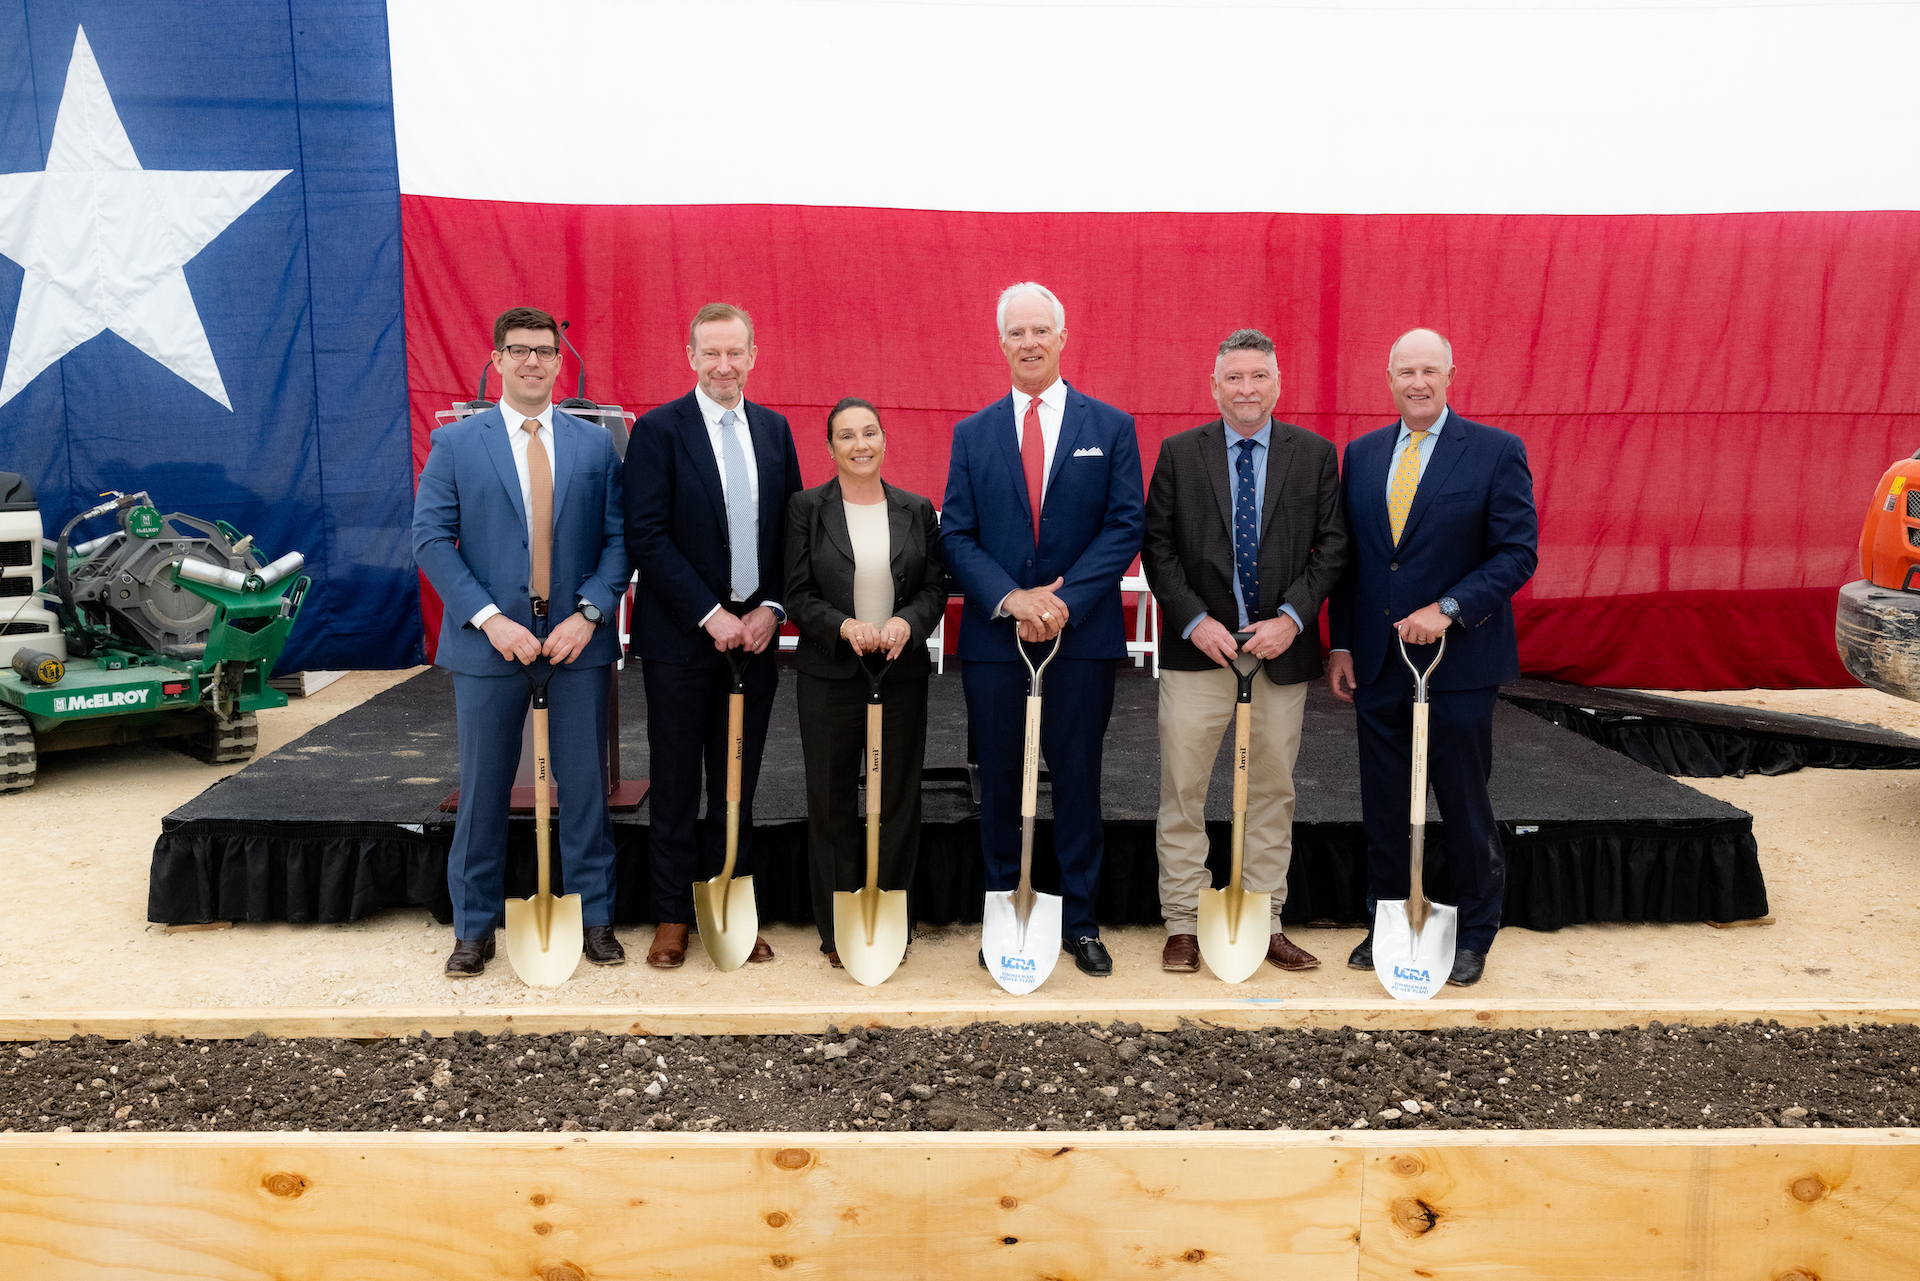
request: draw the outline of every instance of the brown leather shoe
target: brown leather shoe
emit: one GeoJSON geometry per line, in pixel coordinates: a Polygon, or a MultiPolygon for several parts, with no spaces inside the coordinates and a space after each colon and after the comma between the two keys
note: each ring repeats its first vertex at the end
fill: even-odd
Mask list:
{"type": "Polygon", "coordinates": [[[1270,936],[1270,943],[1266,958],[1268,962],[1285,971],[1302,971],[1317,968],[1320,963],[1318,959],[1293,943],[1282,933],[1276,932],[1270,936]]]}
{"type": "Polygon", "coordinates": [[[1163,949],[1162,969],[1169,972],[1186,973],[1196,972],[1200,967],[1200,956],[1196,936],[1192,934],[1177,934],[1169,936],[1163,949]]]}
{"type": "Polygon", "coordinates": [[[747,963],[760,963],[769,962],[776,958],[773,950],[763,937],[756,935],[755,943],[747,958],[747,963]]]}
{"type": "Polygon", "coordinates": [[[843,965],[838,952],[836,950],[830,951],[825,954],[831,968],[840,969],[843,965]]]}
{"type": "Polygon", "coordinates": [[[672,924],[663,922],[658,925],[647,955],[647,963],[652,967],[666,969],[679,968],[684,962],[690,928],[687,924],[672,924]]]}
{"type": "Polygon", "coordinates": [[[583,948],[585,959],[598,966],[610,966],[624,964],[626,957],[623,947],[615,935],[612,926],[586,926],[583,932],[583,948]]]}
{"type": "Polygon", "coordinates": [[[495,935],[492,931],[482,940],[456,940],[456,944],[446,963],[444,971],[449,978],[462,978],[478,976],[483,973],[487,962],[493,959],[496,953],[495,935]]]}

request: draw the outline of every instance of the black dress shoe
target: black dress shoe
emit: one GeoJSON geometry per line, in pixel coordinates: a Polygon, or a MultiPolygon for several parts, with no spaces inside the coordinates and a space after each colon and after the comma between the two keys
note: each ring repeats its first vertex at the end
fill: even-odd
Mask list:
{"type": "Polygon", "coordinates": [[[1086,936],[1073,940],[1063,940],[1063,948],[1074,956],[1077,967],[1084,973],[1096,977],[1106,977],[1112,975],[1112,960],[1102,941],[1097,937],[1086,936]]]}
{"type": "Polygon", "coordinates": [[[1461,986],[1470,986],[1478,982],[1483,976],[1485,965],[1485,954],[1462,948],[1457,949],[1452,969],[1447,980],[1448,985],[1461,986]]]}
{"type": "Polygon", "coordinates": [[[483,973],[487,962],[494,958],[496,949],[494,933],[490,932],[483,940],[458,940],[446,963],[444,972],[448,977],[457,978],[474,977],[483,973]]]}
{"type": "Polygon", "coordinates": [[[624,948],[615,935],[612,926],[585,926],[583,933],[583,948],[585,959],[598,966],[622,965],[626,959],[624,948]]]}
{"type": "Polygon", "coordinates": [[[984,970],[989,968],[984,958],[984,952],[983,948],[978,951],[978,959],[979,967],[984,970]]]}
{"type": "Polygon", "coordinates": [[[1365,938],[1351,952],[1347,962],[1349,967],[1358,970],[1372,971],[1375,967],[1373,956],[1373,933],[1370,928],[1365,938]]]}

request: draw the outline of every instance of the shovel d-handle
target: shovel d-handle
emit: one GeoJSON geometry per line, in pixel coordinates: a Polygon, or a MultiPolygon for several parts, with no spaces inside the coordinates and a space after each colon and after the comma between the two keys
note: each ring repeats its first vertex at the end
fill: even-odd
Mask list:
{"type": "Polygon", "coordinates": [[[551,809],[550,747],[548,685],[555,669],[549,660],[542,658],[523,667],[522,672],[532,686],[532,717],[534,736],[534,785],[536,840],[537,886],[534,907],[540,950],[544,953],[550,950],[552,916],[550,815],[551,809]]]}
{"type": "Polygon", "coordinates": [[[1423,879],[1430,708],[1428,682],[1444,655],[1446,640],[1444,632],[1439,639],[1439,648],[1425,670],[1416,666],[1408,653],[1404,637],[1399,640],[1400,654],[1415,679],[1415,695],[1412,711],[1411,775],[1409,826],[1410,830],[1410,886],[1406,909],[1409,924],[1416,933],[1423,929],[1428,915],[1429,904],[1424,894],[1423,879]]]}

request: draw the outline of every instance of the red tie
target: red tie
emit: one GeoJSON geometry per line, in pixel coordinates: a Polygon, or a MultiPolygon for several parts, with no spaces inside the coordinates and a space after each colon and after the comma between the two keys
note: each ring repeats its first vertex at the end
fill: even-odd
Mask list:
{"type": "Polygon", "coordinates": [[[1037,397],[1030,401],[1023,420],[1021,455],[1033,520],[1036,549],[1040,538],[1044,466],[1044,440],[1038,411],[1040,402],[1037,397]]]}

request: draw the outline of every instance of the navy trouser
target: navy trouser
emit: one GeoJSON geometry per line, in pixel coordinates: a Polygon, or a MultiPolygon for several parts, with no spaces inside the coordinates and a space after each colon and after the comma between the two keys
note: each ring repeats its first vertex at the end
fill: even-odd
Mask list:
{"type": "MultiPolygon", "coordinates": [[[[695,924],[691,884],[717,876],[724,865],[729,702],[731,675],[726,656],[710,648],[698,664],[682,665],[647,659],[641,664],[648,713],[650,841],[653,901],[659,923],[695,924]],[[707,803],[704,819],[699,816],[703,773],[707,803]]],[[[749,875],[754,871],[752,809],[778,678],[773,642],[749,661],[745,682],[741,807],[735,876],[749,875]]]]}
{"type": "MultiPolygon", "coordinates": [[[[1507,868],[1487,789],[1492,767],[1492,717],[1497,688],[1429,691],[1428,778],[1446,830],[1446,855],[1458,913],[1457,946],[1483,954],[1489,951],[1500,922],[1507,868]]],[[[1413,677],[1394,652],[1376,680],[1355,690],[1363,815],[1368,857],[1368,916],[1371,921],[1378,899],[1405,899],[1409,893],[1410,819],[1413,677]]]]}
{"type": "MultiPolygon", "coordinates": [[[[522,735],[532,695],[532,684],[521,674],[494,677],[453,673],[461,776],[461,798],[448,864],[448,881],[457,939],[484,939],[503,920],[504,880],[509,801],[521,753],[522,735]]],[[[561,794],[554,848],[564,892],[581,894],[584,925],[613,924],[615,849],[605,794],[605,760],[608,664],[582,668],[556,667],[548,684],[550,773],[561,794]]]]}
{"type": "MultiPolygon", "coordinates": [[[[1101,762],[1115,688],[1115,660],[1055,660],[1045,671],[1042,686],[1041,754],[1050,775],[1054,846],[1061,873],[1062,925],[1064,938],[1099,937],[1094,912],[1104,847],[1104,831],[1101,813],[1101,762]]],[[[980,823],[987,890],[1004,891],[1018,888],[1021,840],[1021,782],[1028,673],[1022,662],[964,661],[961,678],[978,759],[982,797],[980,823]]]]}

